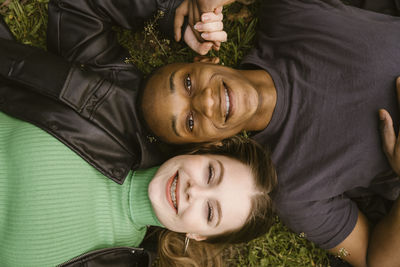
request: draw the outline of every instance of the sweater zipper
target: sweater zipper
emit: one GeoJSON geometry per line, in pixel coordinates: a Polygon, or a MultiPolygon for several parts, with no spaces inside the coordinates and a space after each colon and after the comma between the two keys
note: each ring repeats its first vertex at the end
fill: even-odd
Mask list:
{"type": "Polygon", "coordinates": [[[59,267],[63,267],[67,266],[75,261],[79,261],[87,257],[92,256],[96,254],[100,254],[109,251],[111,251],[116,250],[114,251],[121,250],[131,250],[132,253],[135,253],[135,251],[141,251],[145,250],[143,248],[125,247],[115,247],[113,248],[106,248],[92,251],[82,254],[67,261],[59,265],[56,266],[59,267]]]}

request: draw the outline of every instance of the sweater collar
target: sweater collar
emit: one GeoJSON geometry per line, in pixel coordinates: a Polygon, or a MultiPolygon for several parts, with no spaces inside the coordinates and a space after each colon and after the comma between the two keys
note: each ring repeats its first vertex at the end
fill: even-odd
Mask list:
{"type": "Polygon", "coordinates": [[[157,218],[151,204],[150,200],[148,196],[148,186],[155,174],[159,167],[155,167],[145,170],[138,170],[134,172],[131,180],[129,197],[131,218],[136,225],[141,226],[145,226],[150,225],[164,227],[157,218]]]}

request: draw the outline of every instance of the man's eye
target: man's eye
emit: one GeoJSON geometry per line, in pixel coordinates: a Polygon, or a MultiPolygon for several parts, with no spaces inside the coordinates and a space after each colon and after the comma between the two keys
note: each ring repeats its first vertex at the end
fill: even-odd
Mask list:
{"type": "Polygon", "coordinates": [[[210,182],[214,177],[214,169],[212,165],[209,165],[209,174],[207,184],[211,183],[210,182]]]}
{"type": "Polygon", "coordinates": [[[208,214],[207,218],[208,222],[211,222],[213,219],[214,214],[213,209],[213,208],[209,202],[207,203],[208,207],[208,214]]]}
{"type": "Polygon", "coordinates": [[[188,128],[190,132],[192,132],[194,127],[194,121],[192,112],[191,111],[187,119],[188,128]]]}
{"type": "Polygon", "coordinates": [[[184,80],[185,86],[189,94],[191,94],[192,84],[191,79],[189,73],[184,80]]]}

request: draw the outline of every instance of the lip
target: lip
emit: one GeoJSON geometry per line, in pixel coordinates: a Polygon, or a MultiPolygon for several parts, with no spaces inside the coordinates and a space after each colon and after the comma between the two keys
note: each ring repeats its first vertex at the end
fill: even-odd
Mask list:
{"type": "Polygon", "coordinates": [[[179,189],[178,191],[179,185],[179,180],[178,171],[176,171],[168,180],[166,186],[166,197],[168,202],[177,215],[178,212],[179,204],[179,189]],[[170,192],[173,181],[176,176],[178,176],[176,187],[176,192],[175,194],[176,198],[177,208],[174,207],[170,192]]]}
{"type": "Polygon", "coordinates": [[[224,103],[224,107],[225,113],[223,114],[226,114],[227,106],[225,98],[225,87],[227,92],[229,100],[229,110],[227,115],[225,119],[225,122],[229,120],[228,119],[232,117],[234,109],[233,100],[234,100],[233,96],[233,92],[232,91],[229,87],[224,81],[223,83],[223,87],[224,103]]]}

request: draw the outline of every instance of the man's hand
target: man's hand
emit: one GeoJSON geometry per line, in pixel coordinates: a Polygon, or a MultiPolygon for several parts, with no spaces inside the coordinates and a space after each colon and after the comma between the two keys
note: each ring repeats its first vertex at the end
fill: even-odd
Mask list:
{"type": "MultiPolygon", "coordinates": [[[[381,122],[381,129],[382,143],[383,149],[391,166],[396,173],[400,176],[400,137],[399,135],[396,137],[392,119],[389,113],[385,109],[379,110],[379,115],[381,122]]],[[[400,108],[400,77],[398,77],[396,81],[397,95],[398,102],[400,108]]]]}
{"type": "Polygon", "coordinates": [[[217,7],[221,7],[228,4],[235,2],[235,0],[193,0],[195,6],[193,7],[198,9],[200,13],[210,12],[214,11],[217,7]]]}
{"type": "MultiPolygon", "coordinates": [[[[200,22],[202,18],[202,14],[209,12],[216,12],[217,8],[221,8],[225,5],[235,2],[235,0],[189,0],[189,6],[188,4],[189,9],[188,16],[188,22],[191,27],[193,27],[196,23],[200,22]]],[[[195,36],[196,36],[199,41],[203,41],[203,38],[198,32],[194,31],[195,36]]]]}
{"type": "MultiPolygon", "coordinates": [[[[219,51],[220,43],[226,41],[227,35],[225,31],[223,31],[223,25],[222,21],[223,17],[222,12],[222,5],[215,5],[221,2],[227,2],[226,0],[222,1],[201,1],[212,6],[216,6],[210,9],[210,12],[201,12],[198,4],[196,0],[185,0],[177,9],[175,13],[174,32],[176,41],[180,41],[181,37],[181,28],[184,22],[184,18],[188,15],[188,26],[185,31],[184,35],[184,39],[188,46],[198,53],[204,55],[212,48],[219,51]]],[[[228,0],[228,2],[233,2],[232,0],[228,0]]]]}

